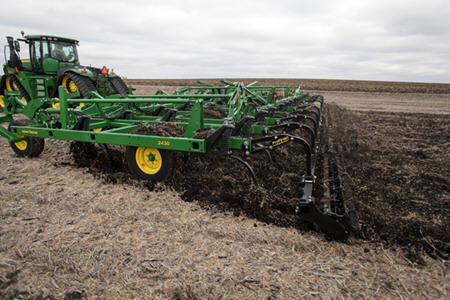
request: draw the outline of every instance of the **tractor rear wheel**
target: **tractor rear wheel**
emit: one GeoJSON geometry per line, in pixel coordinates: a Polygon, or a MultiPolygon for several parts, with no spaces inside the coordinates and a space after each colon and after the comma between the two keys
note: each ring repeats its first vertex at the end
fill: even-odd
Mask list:
{"type": "Polygon", "coordinates": [[[110,82],[116,92],[122,95],[128,95],[129,91],[127,86],[123,80],[119,77],[113,77],[109,79],[110,82]]]}
{"type": "Polygon", "coordinates": [[[158,149],[156,148],[140,147],[126,146],[126,160],[131,173],[136,177],[140,179],[154,181],[163,181],[172,174],[174,163],[172,151],[158,149]]]}
{"type": "Polygon", "coordinates": [[[93,83],[89,77],[85,77],[71,72],[68,72],[63,75],[61,83],[66,88],[67,92],[72,93],[78,91],[79,91],[81,96],[84,98],[88,97],[89,93],[93,91],[96,91],[96,88],[93,83]]]}
{"type": "Polygon", "coordinates": [[[6,88],[9,92],[18,91],[19,91],[22,97],[22,100],[26,103],[27,103],[32,100],[30,96],[26,90],[22,85],[19,80],[15,75],[9,74],[6,78],[6,82],[5,84],[6,88]]]}
{"type": "MultiPolygon", "coordinates": [[[[17,142],[9,143],[14,152],[20,157],[26,157],[24,156],[32,157],[36,157],[40,155],[44,149],[45,145],[45,141],[43,138],[31,137],[27,136],[22,140],[17,142]]],[[[22,119],[20,120],[13,120],[9,125],[8,130],[12,131],[11,130],[11,126],[25,126],[34,124],[31,120],[22,119]]]]}

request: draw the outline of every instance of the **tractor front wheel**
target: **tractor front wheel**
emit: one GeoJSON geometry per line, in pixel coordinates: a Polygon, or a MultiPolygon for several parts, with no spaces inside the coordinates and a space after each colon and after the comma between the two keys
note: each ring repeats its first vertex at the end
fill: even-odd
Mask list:
{"type": "Polygon", "coordinates": [[[140,147],[126,146],[126,160],[131,173],[135,176],[140,179],[155,181],[163,181],[171,175],[174,165],[173,154],[171,151],[158,149],[156,148],[140,147]]]}
{"type": "MultiPolygon", "coordinates": [[[[13,150],[18,156],[23,157],[27,156],[30,157],[36,157],[40,155],[44,149],[45,145],[45,142],[43,138],[31,137],[27,136],[22,140],[15,142],[9,144],[13,150]]],[[[11,126],[26,126],[34,124],[31,120],[13,120],[9,125],[8,130],[12,131],[11,130],[11,126]]]]}

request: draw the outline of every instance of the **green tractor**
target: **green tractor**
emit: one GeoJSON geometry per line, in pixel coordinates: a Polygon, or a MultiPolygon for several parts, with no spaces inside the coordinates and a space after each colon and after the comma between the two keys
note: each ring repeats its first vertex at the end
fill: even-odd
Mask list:
{"type": "MultiPolygon", "coordinates": [[[[5,57],[5,62],[3,68],[4,74],[1,78],[0,85],[0,107],[5,110],[3,98],[6,89],[9,94],[16,93],[21,96],[22,106],[36,99],[58,98],[58,86],[63,85],[68,93],[80,98],[89,98],[92,92],[105,96],[117,94],[122,95],[130,95],[131,91],[119,76],[105,67],[101,68],[80,65],[77,49],[78,41],[73,39],[47,35],[25,35],[22,30],[22,38],[16,39],[7,36],[8,45],[5,46],[5,56],[9,49],[9,58],[5,57]]],[[[55,99],[54,107],[58,107],[59,103],[55,99]]]]}

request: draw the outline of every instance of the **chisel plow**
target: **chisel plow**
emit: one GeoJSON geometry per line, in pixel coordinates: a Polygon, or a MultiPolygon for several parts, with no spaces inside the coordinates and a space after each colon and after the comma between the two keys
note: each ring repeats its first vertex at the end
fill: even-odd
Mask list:
{"type": "Polygon", "coordinates": [[[276,173],[275,165],[291,165],[289,178],[299,179],[292,183],[280,182],[295,186],[295,205],[283,208],[286,212],[314,225],[331,237],[340,240],[345,239],[358,228],[351,203],[347,201],[344,178],[339,173],[339,158],[335,150],[336,146],[327,132],[324,115],[326,107],[322,96],[305,94],[300,87],[296,88],[285,86],[262,86],[255,82],[245,85],[241,82],[222,80],[220,85],[198,80],[198,86],[182,87],[171,93],[160,90],[150,95],[133,95],[133,89],[127,86],[119,76],[105,67],[99,68],[80,65],[77,51],[78,41],[70,38],[46,35],[25,35],[22,31],[22,38],[7,37],[8,44],[4,50],[10,53],[3,66],[4,74],[0,80],[0,135],[7,139],[13,150],[18,156],[36,157],[43,151],[46,139],[70,140],[74,158],[93,153],[98,144],[107,154],[112,144],[124,146],[126,163],[131,173],[139,179],[151,181],[163,181],[171,177],[175,167],[174,156],[177,152],[228,158],[245,167],[254,186],[267,185],[268,177],[276,173]],[[262,155],[269,164],[260,165],[255,172],[252,158],[262,155]],[[21,52],[25,55],[31,59],[20,59],[21,52]]]}
{"type": "MultiPolygon", "coordinates": [[[[0,126],[0,134],[7,139],[18,156],[38,156],[44,148],[44,139],[70,140],[80,145],[121,145],[126,147],[125,158],[131,173],[142,180],[163,181],[171,176],[174,167],[173,153],[180,151],[228,157],[246,168],[253,184],[258,185],[263,178],[258,178],[247,158],[257,153],[263,153],[268,161],[272,161],[274,152],[288,145],[304,155],[304,167],[298,170],[302,178],[297,184],[303,186],[303,193],[298,195],[298,202],[290,211],[302,220],[314,224],[329,236],[342,241],[359,228],[354,219],[353,208],[344,201],[337,161],[332,157],[327,157],[330,137],[326,134],[323,115],[325,104],[322,96],[305,94],[301,89],[281,86],[261,86],[256,82],[246,85],[242,83],[223,80],[220,85],[199,81],[199,86],[179,88],[171,94],[161,90],[151,95],[133,95],[131,87],[126,94],[101,95],[96,91],[90,91],[87,97],[82,97],[78,91],[71,92],[63,85],[59,86],[57,98],[37,98],[25,102],[20,89],[5,89],[2,99],[3,113],[0,117],[0,123],[9,123],[8,129],[0,126]],[[320,156],[322,177],[321,182],[317,182],[317,161],[320,156]],[[314,196],[315,185],[320,185],[320,200],[314,196]],[[27,120],[14,120],[13,116],[20,114],[26,116],[27,120]],[[173,127],[177,130],[165,130],[164,126],[173,127]]],[[[288,164],[290,157],[284,157],[288,164]]]]}

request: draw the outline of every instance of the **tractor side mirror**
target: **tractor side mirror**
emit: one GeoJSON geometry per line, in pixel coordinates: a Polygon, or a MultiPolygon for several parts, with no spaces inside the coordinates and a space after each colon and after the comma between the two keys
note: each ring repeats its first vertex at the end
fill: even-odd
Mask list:
{"type": "Polygon", "coordinates": [[[14,47],[16,51],[16,52],[20,52],[20,46],[19,41],[15,40],[17,41],[14,41],[14,47]]]}

